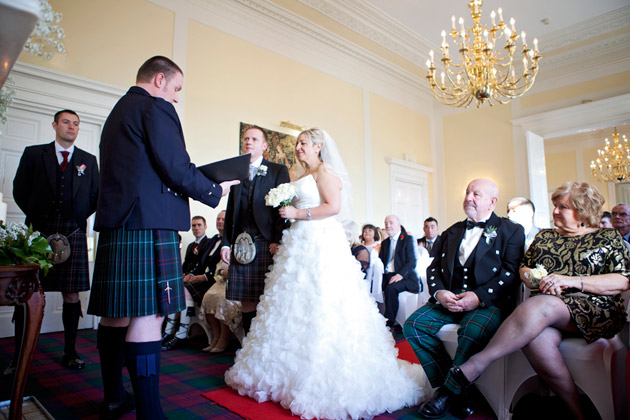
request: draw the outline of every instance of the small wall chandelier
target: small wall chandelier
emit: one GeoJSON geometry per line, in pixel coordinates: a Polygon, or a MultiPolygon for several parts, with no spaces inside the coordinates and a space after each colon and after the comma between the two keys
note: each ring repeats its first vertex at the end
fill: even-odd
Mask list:
{"type": "Polygon", "coordinates": [[[433,50],[430,51],[430,59],[426,61],[429,71],[427,76],[435,97],[443,104],[458,107],[468,107],[473,100],[477,100],[477,108],[486,101],[492,106],[493,101],[503,104],[525,93],[533,84],[538,71],[538,62],[540,58],[537,39],[533,39],[533,50],[528,47],[524,30],[519,36],[516,31],[514,17],[510,21],[510,29],[503,21],[502,8],[498,9],[498,23],[496,23],[497,13],[493,10],[491,14],[492,24],[489,30],[480,23],[482,0],[472,0],[468,4],[473,21],[473,27],[466,32],[463,18],[459,17],[460,30],[456,28],[455,16],[451,17],[452,24],[451,37],[461,56],[461,63],[455,63],[449,54],[449,45],[446,39],[446,31],[441,31],[442,41],[441,47],[442,55],[441,61],[444,69],[441,73],[439,82],[435,76],[436,70],[433,50]],[[517,41],[521,39],[522,66],[518,64],[517,41]],[[494,49],[504,36],[505,39],[504,51],[494,49]]]}
{"type": "Polygon", "coordinates": [[[621,135],[622,142],[620,139],[620,134],[614,126],[614,131],[612,135],[614,144],[611,146],[609,139],[605,137],[605,148],[598,150],[598,157],[596,161],[592,161],[590,167],[595,178],[604,182],[614,182],[619,183],[630,179],[630,147],[627,139],[625,135],[621,135]]]}

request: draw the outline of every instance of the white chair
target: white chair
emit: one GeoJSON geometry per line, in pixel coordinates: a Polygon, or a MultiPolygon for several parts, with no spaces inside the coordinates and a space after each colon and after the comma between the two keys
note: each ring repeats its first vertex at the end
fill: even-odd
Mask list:
{"type": "Polygon", "coordinates": [[[396,321],[399,325],[403,326],[407,318],[427,302],[430,296],[426,282],[426,270],[432,260],[424,248],[422,248],[424,255],[420,254],[416,267],[416,271],[419,281],[422,286],[422,291],[418,293],[402,292],[399,295],[399,309],[396,316],[396,321]]]}
{"type": "MultiPolygon", "coordinates": [[[[577,385],[593,402],[603,420],[618,420],[627,419],[627,413],[624,378],[626,349],[618,335],[610,339],[600,339],[588,345],[583,338],[567,338],[562,340],[559,348],[567,366],[577,385]]],[[[507,357],[509,370],[506,376],[505,391],[505,407],[509,410],[510,419],[513,408],[522,396],[530,379],[537,376],[535,372],[520,349],[519,350],[507,357]]]]}
{"type": "Polygon", "coordinates": [[[213,335],[210,327],[207,323],[204,315],[199,306],[195,304],[195,316],[191,318],[187,333],[188,338],[196,337],[201,335],[205,335],[207,339],[208,344],[212,342],[213,338],[213,335]]]}
{"type": "MultiPolygon", "coordinates": [[[[506,358],[501,358],[491,364],[477,380],[475,385],[483,395],[499,420],[503,420],[507,418],[508,412],[505,402],[504,388],[506,371],[506,358]]],[[[443,343],[446,350],[453,359],[457,348],[457,331],[460,324],[447,324],[440,329],[437,336],[443,343]]]]}

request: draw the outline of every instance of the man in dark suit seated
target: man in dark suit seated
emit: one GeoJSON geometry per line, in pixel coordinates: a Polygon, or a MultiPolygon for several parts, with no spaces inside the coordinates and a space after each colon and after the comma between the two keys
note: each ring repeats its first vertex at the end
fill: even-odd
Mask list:
{"type": "Polygon", "coordinates": [[[484,348],[501,323],[512,311],[520,282],[518,272],[519,264],[523,254],[525,238],[522,226],[497,216],[494,211],[498,198],[498,187],[491,181],[484,179],[475,179],[467,186],[463,207],[468,219],[456,223],[443,233],[441,243],[434,259],[427,270],[427,282],[431,297],[428,303],[410,316],[403,327],[404,334],[417,356],[432,386],[437,389],[431,398],[420,406],[419,413],[424,418],[442,418],[452,406],[454,415],[464,419],[474,412],[473,402],[468,395],[456,395],[460,392],[454,387],[452,365],[459,365],[484,348]],[[459,324],[457,353],[452,361],[437,334],[445,324],[459,324]]]}
{"type": "MultiPolygon", "coordinates": [[[[62,110],[55,114],[52,126],[56,133],[54,142],[46,144],[27,147],[20,161],[13,184],[13,195],[16,203],[26,215],[26,223],[47,237],[56,233],[65,236],[69,245],[70,255],[67,260],[56,263],[46,276],[40,277],[43,290],[61,292],[63,297],[62,316],[65,343],[64,354],[61,361],[62,365],[70,369],[79,370],[85,368],[85,363],[77,353],[75,347],[79,320],[82,314],[79,292],[90,290],[86,233],[88,217],[95,212],[97,203],[99,175],[96,157],[76,147],[75,142],[79,132],[80,119],[73,110],[62,110]]],[[[24,308],[19,306],[15,308],[16,350],[21,346],[24,317],[24,308]]],[[[6,373],[12,371],[13,361],[6,373]]]]}
{"type": "Polygon", "coordinates": [[[184,344],[186,339],[190,320],[195,314],[195,305],[200,306],[204,295],[214,282],[214,269],[220,258],[220,239],[222,235],[225,211],[221,211],[217,217],[216,223],[219,234],[215,235],[209,239],[206,235],[207,226],[205,218],[201,216],[193,216],[191,226],[195,241],[188,245],[185,255],[183,266],[186,308],[178,314],[171,314],[165,320],[164,338],[162,344],[162,350],[172,350],[184,344]],[[208,267],[212,273],[204,273],[208,267]]]}
{"type": "Polygon", "coordinates": [[[394,325],[399,306],[398,299],[398,295],[405,290],[414,293],[419,293],[419,281],[415,271],[416,263],[415,248],[416,244],[412,237],[401,231],[401,224],[397,215],[388,215],[385,219],[385,229],[389,237],[382,242],[379,256],[382,261],[385,268],[382,283],[385,307],[384,315],[387,320],[387,325],[391,330],[394,325]]]}
{"type": "Polygon", "coordinates": [[[429,217],[424,221],[423,230],[426,235],[418,240],[418,245],[424,247],[428,252],[430,257],[435,257],[435,252],[439,247],[440,235],[438,234],[439,228],[437,218],[429,217]]]}

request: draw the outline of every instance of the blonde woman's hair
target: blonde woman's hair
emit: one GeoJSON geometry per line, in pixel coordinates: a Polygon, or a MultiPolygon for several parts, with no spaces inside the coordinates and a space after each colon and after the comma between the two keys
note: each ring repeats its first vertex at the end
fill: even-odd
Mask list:
{"type": "Polygon", "coordinates": [[[604,198],[595,186],[585,182],[581,183],[577,182],[565,182],[553,192],[551,199],[554,204],[558,198],[568,195],[571,205],[581,217],[585,225],[592,227],[598,227],[603,211],[602,207],[605,202],[604,198]]]}

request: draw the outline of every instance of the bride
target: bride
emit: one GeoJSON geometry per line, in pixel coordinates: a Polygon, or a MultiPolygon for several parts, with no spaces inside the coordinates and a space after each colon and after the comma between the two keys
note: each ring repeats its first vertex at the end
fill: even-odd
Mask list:
{"type": "Polygon", "coordinates": [[[298,137],[295,150],[297,158],[306,170],[294,184],[298,194],[291,206],[279,208],[281,217],[297,220],[283,233],[282,244],[275,255],[273,268],[267,275],[265,288],[250,330],[236,356],[234,366],[226,372],[225,379],[228,385],[259,402],[274,401],[305,419],[360,419],[418,404],[425,396],[428,385],[421,367],[398,360],[394,341],[365,286],[360,266],[351,253],[344,230],[335,217],[345,217],[350,209],[350,185],[348,176],[332,138],[325,131],[315,128],[302,132],[298,137]]]}

